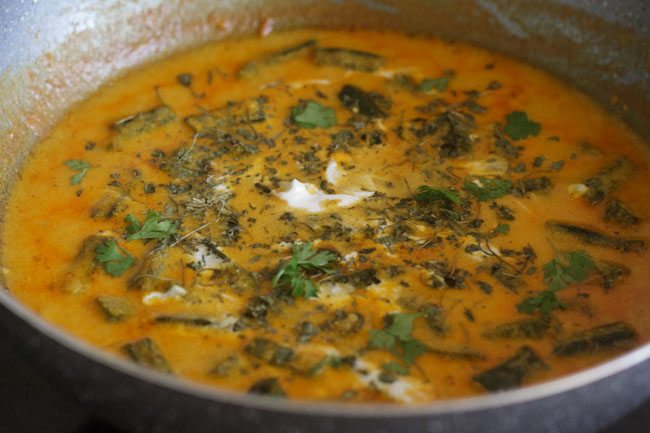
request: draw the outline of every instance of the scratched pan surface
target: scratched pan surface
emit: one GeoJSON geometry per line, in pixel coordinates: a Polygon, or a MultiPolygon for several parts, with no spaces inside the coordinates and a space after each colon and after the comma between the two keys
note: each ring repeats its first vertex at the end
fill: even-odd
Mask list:
{"type": "MultiPolygon", "coordinates": [[[[499,51],[544,68],[578,86],[620,116],[650,142],[650,49],[650,4],[645,0],[421,0],[240,1],[178,0],[52,0],[37,2],[10,0],[0,4],[0,133],[0,226],[5,195],[31,146],[51,128],[65,110],[97,89],[107,78],[143,62],[205,41],[254,31],[264,22],[272,20],[276,29],[312,26],[331,28],[342,27],[389,28],[465,41],[499,51]]],[[[513,391],[411,407],[301,403],[233,393],[205,387],[165,376],[104,355],[42,321],[12,299],[10,290],[0,290],[0,324],[12,337],[12,343],[46,376],[105,419],[122,428],[140,432],[263,432],[267,433],[392,432],[596,432],[650,397],[650,345],[646,345],[596,367],[558,380],[513,391]]]]}

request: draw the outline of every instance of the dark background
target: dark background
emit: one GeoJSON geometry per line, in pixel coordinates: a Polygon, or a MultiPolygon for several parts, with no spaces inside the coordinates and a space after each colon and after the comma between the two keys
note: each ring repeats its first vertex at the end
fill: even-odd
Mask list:
{"type": "MultiPolygon", "coordinates": [[[[0,433],[128,433],[114,429],[95,418],[81,405],[72,400],[41,377],[37,371],[15,352],[14,348],[8,344],[4,331],[0,328],[0,433]]],[[[650,433],[650,400],[625,418],[606,429],[601,433],[650,433]]]]}

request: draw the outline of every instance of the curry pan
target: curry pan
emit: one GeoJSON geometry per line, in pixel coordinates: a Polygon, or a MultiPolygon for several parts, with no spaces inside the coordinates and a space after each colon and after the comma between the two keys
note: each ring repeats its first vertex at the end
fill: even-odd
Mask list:
{"type": "MultiPolygon", "coordinates": [[[[45,2],[10,0],[0,6],[0,198],[1,210],[19,169],[31,146],[50,129],[65,111],[119,72],[173,51],[231,35],[253,33],[261,27],[279,29],[300,27],[393,29],[439,36],[500,51],[548,70],[585,91],[623,119],[650,143],[650,6],[646,0],[620,0],[609,2],[597,0],[320,0],[271,1],[255,0],[49,0],[45,2]]],[[[294,402],[209,388],[147,370],[104,354],[48,324],[13,299],[9,288],[0,289],[0,324],[12,337],[13,344],[49,378],[105,420],[133,432],[263,432],[267,433],[392,432],[596,432],[650,397],[650,343],[596,367],[562,378],[518,390],[414,406],[389,406],[294,402]]]]}

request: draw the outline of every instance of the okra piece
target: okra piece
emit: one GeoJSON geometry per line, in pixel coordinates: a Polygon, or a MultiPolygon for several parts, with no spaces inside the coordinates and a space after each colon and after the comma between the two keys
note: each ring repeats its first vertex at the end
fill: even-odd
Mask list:
{"type": "Polygon", "coordinates": [[[150,368],[165,373],[172,373],[172,370],[169,364],[158,345],[153,340],[148,337],[143,338],[143,339],[124,345],[124,349],[127,354],[136,364],[150,368]]]}
{"type": "Polygon", "coordinates": [[[547,367],[541,359],[529,346],[522,346],[512,357],[500,364],[494,367],[474,376],[473,380],[480,384],[482,387],[491,392],[511,389],[519,387],[527,377],[531,375],[534,371],[547,367]]]}
{"type": "Polygon", "coordinates": [[[270,66],[276,65],[282,62],[290,60],[308,52],[314,47],[316,46],[316,41],[312,39],[300,43],[271,53],[253,60],[247,63],[239,70],[238,75],[241,78],[249,78],[259,73],[263,69],[270,66]]]}
{"type": "Polygon", "coordinates": [[[274,397],[286,397],[286,393],[284,391],[281,387],[279,382],[277,378],[265,378],[255,382],[249,389],[248,392],[252,394],[256,394],[269,396],[274,397]]]}
{"type": "Polygon", "coordinates": [[[128,204],[126,202],[126,197],[120,194],[113,192],[109,192],[100,198],[100,200],[95,204],[91,210],[91,217],[94,218],[111,219],[128,208],[128,204]]]}
{"type": "Polygon", "coordinates": [[[205,136],[220,136],[226,133],[225,129],[235,127],[239,125],[244,125],[266,121],[266,115],[264,109],[266,99],[263,97],[257,97],[235,102],[230,102],[221,108],[197,115],[186,117],[186,122],[194,129],[196,133],[205,136]]]}
{"type": "Polygon", "coordinates": [[[107,235],[99,234],[87,237],[83,242],[80,249],[64,279],[63,286],[64,290],[69,293],[76,294],[84,292],[92,276],[100,267],[99,263],[95,260],[95,249],[100,245],[113,237],[107,235]]]}
{"type": "Polygon", "coordinates": [[[636,341],[637,335],[635,330],[627,324],[622,322],[614,323],[600,326],[573,334],[572,336],[558,343],[554,349],[554,354],[561,356],[571,356],[581,354],[598,352],[611,349],[630,346],[636,341]]]}
{"type": "Polygon", "coordinates": [[[640,218],[635,215],[631,210],[627,208],[624,204],[617,200],[612,200],[606,204],[604,219],[607,222],[612,223],[624,228],[637,225],[640,223],[640,218]]]}
{"type": "Polygon", "coordinates": [[[347,274],[342,274],[335,277],[333,281],[341,283],[349,284],[357,288],[366,288],[371,285],[380,283],[381,281],[376,277],[377,271],[374,269],[370,268],[357,271],[347,274]]]}
{"type": "Polygon", "coordinates": [[[165,250],[156,250],[147,255],[144,259],[140,261],[140,265],[137,272],[131,277],[128,283],[129,288],[147,291],[160,290],[164,291],[170,286],[170,282],[160,278],[165,268],[165,260],[166,254],[165,250]]]}
{"type": "Polygon", "coordinates": [[[620,237],[603,233],[585,226],[581,226],[576,224],[556,221],[548,221],[545,226],[550,232],[572,238],[583,244],[618,250],[622,252],[640,252],[646,249],[645,241],[638,239],[632,239],[620,237]]]}
{"type": "Polygon", "coordinates": [[[427,352],[443,358],[448,358],[456,360],[472,361],[485,359],[485,355],[473,349],[465,347],[451,347],[437,346],[429,344],[427,346],[427,352]]]}
{"type": "Polygon", "coordinates": [[[338,310],[334,312],[333,317],[322,324],[321,328],[328,330],[344,335],[355,333],[359,331],[365,322],[363,315],[355,312],[351,312],[349,313],[343,310],[338,310]]]}
{"type": "Polygon", "coordinates": [[[362,115],[372,119],[386,117],[387,115],[377,103],[371,95],[360,88],[352,85],[345,85],[339,93],[338,97],[344,107],[353,113],[362,115]]]}
{"type": "Polygon", "coordinates": [[[607,196],[618,189],[619,185],[629,178],[634,171],[634,167],[627,157],[622,157],[617,159],[611,164],[596,174],[585,181],[584,184],[588,187],[588,191],[583,195],[583,199],[592,206],[599,203],[607,196]]]}
{"type": "Polygon", "coordinates": [[[483,336],[489,339],[540,339],[544,337],[550,329],[551,325],[551,320],[549,316],[544,316],[537,318],[528,318],[502,324],[484,333],[483,336]]]}
{"type": "Polygon", "coordinates": [[[217,362],[217,364],[210,370],[209,374],[214,376],[227,377],[233,370],[239,366],[240,362],[239,358],[235,355],[230,355],[225,358],[217,362]]]}
{"type": "Polygon", "coordinates": [[[106,317],[111,322],[117,322],[122,321],[132,315],[134,310],[133,305],[126,299],[122,297],[105,295],[97,297],[97,302],[100,308],[106,317]]]}
{"type": "Polygon", "coordinates": [[[253,357],[261,359],[273,365],[282,366],[287,365],[294,358],[294,353],[292,349],[282,346],[275,342],[265,338],[257,337],[252,340],[244,347],[244,351],[253,357]]]}
{"type": "Polygon", "coordinates": [[[113,128],[117,133],[111,145],[111,149],[119,149],[124,142],[129,140],[142,134],[150,132],[175,120],[176,116],[172,109],[166,105],[162,105],[149,111],[139,113],[120,120],[113,125],[113,128]]]}
{"type": "Polygon", "coordinates": [[[611,289],[621,281],[630,275],[631,271],[628,267],[621,264],[609,261],[602,261],[598,263],[597,272],[601,275],[602,279],[601,286],[607,291],[611,289]]]}
{"type": "Polygon", "coordinates": [[[324,47],[322,48],[317,48],[315,60],[317,65],[324,66],[333,66],[340,67],[345,69],[354,70],[365,72],[373,72],[377,70],[385,64],[385,58],[376,54],[357,50],[333,47],[324,47]]]}
{"type": "Polygon", "coordinates": [[[187,315],[159,315],[154,318],[154,323],[165,324],[175,324],[194,327],[206,327],[221,328],[222,326],[221,322],[211,319],[203,317],[187,315]]]}

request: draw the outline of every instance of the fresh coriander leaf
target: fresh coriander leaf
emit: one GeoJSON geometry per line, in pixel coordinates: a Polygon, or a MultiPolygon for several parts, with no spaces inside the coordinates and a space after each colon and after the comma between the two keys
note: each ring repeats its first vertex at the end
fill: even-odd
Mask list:
{"type": "Polygon", "coordinates": [[[410,339],[414,320],[422,315],[419,313],[396,313],[390,315],[390,324],[385,329],[385,331],[393,335],[402,341],[406,341],[410,339]]]}
{"type": "Polygon", "coordinates": [[[293,107],[291,114],[292,121],[298,126],[302,128],[329,128],[337,124],[336,114],[334,109],[330,107],[326,107],[314,101],[310,100],[297,106],[293,107]]]}
{"type": "Polygon", "coordinates": [[[163,240],[176,233],[178,226],[178,222],[162,219],[159,213],[149,210],[144,223],[140,224],[134,216],[129,215],[125,218],[125,222],[127,222],[127,230],[130,234],[126,239],[129,241],[143,239],[141,240],[152,239],[163,240]]]}
{"type": "Polygon", "coordinates": [[[567,252],[564,256],[568,263],[564,271],[576,282],[584,281],[596,267],[596,264],[589,254],[583,251],[574,251],[570,252],[567,252]]]}
{"type": "Polygon", "coordinates": [[[141,230],[142,226],[140,223],[132,214],[128,214],[124,221],[128,224],[127,225],[126,229],[129,234],[134,234],[141,230]]]}
{"type": "Polygon", "coordinates": [[[428,348],[425,344],[420,341],[416,339],[411,338],[400,342],[401,348],[403,352],[403,358],[405,362],[409,365],[413,364],[413,363],[417,357],[427,352],[428,348]]]}
{"type": "Polygon", "coordinates": [[[422,185],[417,188],[417,193],[414,198],[419,201],[428,202],[434,202],[440,200],[448,201],[457,204],[461,202],[460,198],[454,189],[446,188],[436,188],[430,187],[426,185],[422,185]]]}
{"type": "Polygon", "coordinates": [[[83,160],[68,160],[63,163],[68,167],[72,169],[72,170],[79,171],[87,169],[91,167],[89,163],[87,161],[83,160]]]}
{"type": "Polygon", "coordinates": [[[511,180],[496,178],[486,178],[481,177],[474,179],[466,179],[464,183],[463,188],[469,193],[475,196],[480,201],[488,201],[500,198],[511,193],[513,184],[511,180]]]}
{"type": "Polygon", "coordinates": [[[540,124],[529,119],[527,114],[524,112],[516,111],[506,115],[506,124],[503,131],[511,138],[514,140],[519,140],[524,139],[530,136],[537,136],[540,132],[541,128],[540,124]]]}
{"type": "Polygon", "coordinates": [[[450,79],[449,77],[441,77],[437,78],[424,79],[417,88],[418,91],[423,92],[429,92],[434,89],[440,92],[444,92],[447,89],[450,79]]]}
{"type": "MultiPolygon", "coordinates": [[[[388,316],[387,325],[381,330],[370,330],[368,346],[371,349],[385,349],[409,365],[413,364],[417,357],[428,351],[428,347],[420,341],[412,337],[413,321],[422,314],[419,313],[396,313],[388,316]]],[[[402,370],[408,372],[408,369],[402,370]]]]}
{"type": "Polygon", "coordinates": [[[544,281],[545,283],[551,291],[559,291],[575,281],[568,275],[559,260],[554,258],[543,266],[544,276],[544,281]]]}
{"type": "Polygon", "coordinates": [[[291,289],[291,293],[293,297],[298,297],[302,296],[307,298],[316,296],[318,291],[317,285],[311,280],[310,275],[314,273],[331,274],[336,272],[330,267],[337,258],[335,254],[329,251],[320,251],[314,250],[312,242],[311,243],[295,244],[292,251],[293,253],[292,257],[281,265],[272,280],[272,288],[279,288],[285,287],[291,289]]]}
{"type": "Polygon", "coordinates": [[[505,235],[509,233],[510,231],[510,225],[508,224],[502,223],[504,224],[499,224],[493,231],[494,234],[502,235],[501,234],[505,235]]]}
{"type": "Polygon", "coordinates": [[[578,283],[584,281],[596,266],[592,258],[585,251],[575,251],[565,253],[547,263],[543,266],[544,274],[544,281],[550,290],[557,291],[562,289],[571,284],[578,283]]]}
{"type": "Polygon", "coordinates": [[[562,304],[557,297],[556,292],[552,290],[543,290],[533,297],[529,297],[516,306],[520,313],[534,314],[535,311],[539,310],[542,314],[547,315],[553,310],[563,308],[562,304]]]}
{"type": "Polygon", "coordinates": [[[370,337],[368,346],[373,349],[389,349],[395,346],[398,340],[397,337],[384,330],[370,330],[369,333],[370,337]]]}
{"type": "Polygon", "coordinates": [[[391,362],[385,363],[381,366],[383,370],[393,372],[400,375],[404,375],[408,374],[409,370],[409,368],[403,366],[394,361],[389,361],[391,362]]]}
{"type": "Polygon", "coordinates": [[[68,160],[63,163],[71,169],[78,172],[70,177],[70,185],[79,185],[87,173],[88,169],[91,168],[90,164],[84,160],[68,160]]]}
{"type": "Polygon", "coordinates": [[[554,309],[558,309],[563,307],[556,294],[559,291],[570,285],[584,281],[597,266],[589,254],[583,251],[572,251],[557,256],[543,266],[544,276],[544,282],[549,288],[540,292],[535,296],[526,299],[517,306],[519,312],[531,314],[538,310],[543,314],[547,314],[554,309]]]}
{"type": "Polygon", "coordinates": [[[78,185],[80,184],[87,173],[87,170],[83,170],[80,172],[75,174],[70,177],[70,184],[73,185],[78,185]]]}
{"type": "Polygon", "coordinates": [[[309,369],[308,374],[311,375],[316,375],[326,367],[329,366],[335,368],[339,368],[341,365],[341,359],[339,356],[331,355],[326,355],[315,365],[309,369]]]}
{"type": "Polygon", "coordinates": [[[135,263],[135,259],[127,252],[119,248],[114,239],[110,239],[95,248],[95,259],[104,266],[105,271],[109,274],[115,277],[119,277],[129,268],[135,263]]]}

